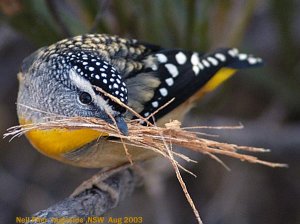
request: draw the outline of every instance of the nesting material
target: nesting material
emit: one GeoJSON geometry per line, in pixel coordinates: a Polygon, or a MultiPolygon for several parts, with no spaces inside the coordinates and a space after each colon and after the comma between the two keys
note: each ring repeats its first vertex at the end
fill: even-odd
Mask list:
{"type": "Polygon", "coordinates": [[[242,146],[212,140],[205,138],[206,134],[198,131],[201,129],[239,129],[243,127],[241,125],[237,126],[212,127],[208,126],[182,127],[180,122],[175,120],[165,124],[165,127],[159,127],[155,125],[142,125],[140,119],[132,120],[127,122],[129,132],[128,136],[123,136],[114,124],[110,124],[101,119],[84,117],[74,117],[66,118],[58,117],[56,120],[32,124],[26,125],[20,125],[9,128],[7,133],[4,134],[4,137],[11,137],[11,139],[22,135],[31,130],[44,129],[42,130],[57,128],[68,129],[73,130],[85,128],[91,129],[107,133],[111,136],[122,139],[121,143],[125,145],[132,145],[144,148],[147,150],[151,150],[169,159],[168,151],[171,150],[174,157],[179,157],[189,162],[196,162],[184,155],[176,152],[171,149],[173,145],[183,147],[183,148],[208,155],[220,162],[217,156],[219,155],[223,155],[252,163],[256,163],[275,168],[276,167],[286,167],[286,164],[269,162],[260,159],[252,155],[243,154],[249,152],[254,152],[258,153],[267,152],[271,150],[256,147],[242,146]]]}
{"type": "Polygon", "coordinates": [[[74,130],[76,129],[87,128],[107,133],[111,136],[117,137],[121,139],[118,143],[123,144],[124,148],[128,157],[129,162],[132,162],[126,146],[128,145],[132,145],[144,148],[147,150],[151,150],[168,159],[171,163],[176,173],[176,175],[187,199],[190,204],[197,219],[198,223],[202,223],[200,216],[187,190],[187,188],[179,172],[179,168],[193,175],[195,175],[178,163],[177,158],[180,158],[189,162],[196,162],[183,154],[173,151],[173,145],[182,147],[186,149],[205,154],[214,159],[228,169],[229,169],[217,155],[223,155],[252,163],[256,163],[272,167],[286,167],[286,164],[269,162],[260,159],[252,155],[243,154],[246,152],[256,153],[269,152],[267,149],[243,146],[210,140],[204,137],[206,135],[202,132],[197,132],[201,129],[212,129],[210,128],[223,129],[242,128],[242,126],[232,127],[211,127],[203,126],[182,128],[180,122],[175,120],[165,124],[165,127],[159,127],[148,122],[148,125],[142,125],[141,122],[146,122],[140,119],[132,120],[127,122],[129,132],[128,136],[123,136],[114,124],[110,124],[102,120],[95,118],[74,117],[70,118],[63,118],[59,117],[57,120],[27,125],[22,125],[9,128],[7,133],[3,136],[13,138],[22,135],[27,132],[32,130],[43,129],[62,128],[74,130]]]}
{"type": "MultiPolygon", "coordinates": [[[[4,137],[18,137],[31,130],[59,128],[75,130],[76,129],[88,128],[109,134],[109,136],[120,138],[121,141],[114,141],[123,145],[129,162],[132,163],[130,155],[127,149],[128,144],[153,151],[169,160],[173,167],[180,184],[187,199],[192,208],[198,223],[202,223],[200,216],[189,194],[186,186],[181,176],[179,168],[193,175],[195,175],[178,163],[177,158],[180,158],[189,162],[196,162],[183,154],[173,151],[173,146],[177,146],[207,155],[221,164],[227,169],[229,169],[218,156],[223,155],[252,163],[256,163],[271,167],[287,167],[287,164],[269,162],[260,159],[254,156],[244,153],[256,153],[269,152],[269,150],[261,148],[242,146],[207,139],[205,133],[198,131],[205,129],[233,129],[242,128],[242,126],[230,127],[211,127],[207,126],[187,127],[181,127],[181,123],[176,120],[171,121],[163,127],[159,127],[149,122],[159,110],[168,105],[171,101],[146,118],[142,117],[131,108],[124,104],[116,98],[97,87],[94,87],[100,92],[109,97],[116,102],[123,106],[138,118],[127,122],[129,132],[127,136],[121,134],[114,122],[111,124],[97,118],[77,117],[63,117],[59,116],[54,120],[52,115],[50,121],[26,125],[20,125],[9,128],[4,137]],[[142,123],[147,124],[142,126],[142,123]]],[[[114,121],[113,117],[111,116],[112,120],[114,121]]]]}

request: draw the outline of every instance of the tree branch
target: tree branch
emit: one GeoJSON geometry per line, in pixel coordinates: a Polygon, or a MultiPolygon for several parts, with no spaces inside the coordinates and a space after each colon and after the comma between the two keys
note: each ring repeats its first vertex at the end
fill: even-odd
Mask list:
{"type": "Polygon", "coordinates": [[[33,219],[25,223],[29,224],[42,223],[53,223],[53,220],[57,219],[72,218],[79,218],[87,219],[88,217],[101,216],[109,210],[117,206],[123,200],[127,197],[130,196],[133,191],[141,182],[141,176],[129,166],[122,167],[98,173],[78,187],[71,196],[44,210],[42,210],[32,215],[33,219]],[[40,222],[43,218],[46,222],[40,222]]]}

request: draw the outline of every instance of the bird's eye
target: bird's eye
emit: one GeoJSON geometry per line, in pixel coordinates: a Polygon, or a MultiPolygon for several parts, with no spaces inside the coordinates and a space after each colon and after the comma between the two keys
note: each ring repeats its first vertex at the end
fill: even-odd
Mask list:
{"type": "Polygon", "coordinates": [[[86,92],[82,92],[81,94],[80,92],[79,98],[80,102],[84,104],[90,104],[92,102],[92,98],[90,94],[86,92]]]}

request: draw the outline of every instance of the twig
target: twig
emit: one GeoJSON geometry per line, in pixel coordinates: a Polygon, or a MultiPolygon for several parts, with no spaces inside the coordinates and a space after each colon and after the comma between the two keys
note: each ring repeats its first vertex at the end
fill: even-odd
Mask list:
{"type": "Polygon", "coordinates": [[[102,215],[119,204],[119,202],[131,195],[133,191],[140,183],[140,177],[137,172],[130,168],[120,170],[117,169],[118,173],[111,170],[97,174],[102,178],[98,178],[98,182],[95,182],[96,177],[91,181],[94,181],[93,185],[81,192],[77,192],[70,197],[44,210],[42,210],[32,215],[35,218],[31,221],[25,223],[29,224],[47,223],[65,223],[56,221],[59,220],[78,217],[87,221],[89,217],[101,216],[102,215]],[[45,222],[41,222],[37,220],[45,220],[45,222]]]}

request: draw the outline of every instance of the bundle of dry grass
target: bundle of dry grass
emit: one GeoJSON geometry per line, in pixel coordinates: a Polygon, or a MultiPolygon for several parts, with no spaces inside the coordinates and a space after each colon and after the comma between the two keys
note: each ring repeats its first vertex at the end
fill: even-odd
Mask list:
{"type": "Polygon", "coordinates": [[[287,164],[269,162],[259,159],[255,156],[244,154],[246,152],[270,152],[267,149],[243,146],[215,141],[204,138],[206,134],[197,130],[202,129],[231,129],[242,128],[242,126],[228,127],[209,127],[205,126],[189,127],[181,127],[181,123],[175,120],[165,124],[165,127],[159,127],[149,121],[156,113],[169,104],[166,104],[148,117],[144,118],[116,98],[105,92],[96,86],[96,89],[109,97],[116,102],[125,107],[138,118],[127,122],[129,132],[127,136],[121,134],[116,125],[108,123],[102,120],[96,118],[76,117],[67,118],[63,117],[52,118],[51,121],[26,125],[11,127],[4,136],[13,138],[21,135],[29,131],[39,129],[50,129],[54,128],[75,129],[87,128],[107,133],[111,136],[121,139],[118,143],[123,144],[125,152],[128,157],[128,161],[132,163],[130,156],[127,149],[127,145],[133,145],[139,147],[145,148],[145,150],[151,150],[168,159],[172,164],[185,195],[193,210],[198,223],[202,223],[200,216],[188,192],[185,184],[179,172],[179,168],[193,175],[195,175],[182,166],[175,158],[180,158],[190,162],[196,162],[183,154],[173,151],[173,145],[178,146],[197,152],[205,154],[222,164],[225,168],[230,169],[217,156],[222,155],[238,159],[252,163],[257,163],[271,167],[287,167],[287,164]],[[141,125],[145,123],[148,125],[141,125]]]}
{"type": "Polygon", "coordinates": [[[204,138],[205,134],[195,130],[204,129],[209,129],[213,128],[218,129],[225,129],[242,128],[242,126],[230,127],[211,127],[203,126],[182,128],[179,121],[172,121],[166,124],[165,127],[159,127],[148,123],[147,126],[141,124],[141,119],[127,121],[129,133],[127,136],[122,135],[114,124],[109,124],[102,120],[95,118],[74,117],[70,118],[60,118],[56,120],[28,125],[12,126],[4,136],[13,138],[21,135],[29,131],[39,129],[45,129],[60,128],[73,129],[88,128],[107,133],[111,136],[120,138],[126,152],[128,156],[128,160],[132,163],[130,155],[127,151],[127,145],[132,145],[144,148],[147,150],[152,150],[168,159],[171,163],[176,173],[178,179],[199,223],[202,223],[198,211],[197,211],[184,183],[179,172],[179,168],[193,175],[195,175],[181,166],[175,158],[178,157],[189,162],[196,162],[183,154],[173,151],[173,145],[180,146],[187,149],[205,154],[222,164],[225,168],[229,169],[216,155],[224,155],[252,163],[257,163],[272,167],[286,167],[286,164],[268,162],[251,155],[243,154],[243,152],[269,152],[267,149],[244,146],[240,146],[211,140],[204,138]]]}
{"type": "Polygon", "coordinates": [[[199,129],[239,129],[243,126],[215,127],[206,126],[188,127],[181,127],[181,123],[179,121],[175,120],[165,124],[165,127],[159,127],[155,125],[142,125],[140,119],[132,120],[127,122],[129,133],[127,136],[121,134],[118,129],[114,124],[110,124],[102,120],[96,118],[80,117],[73,117],[69,118],[58,118],[57,120],[32,124],[15,126],[8,129],[8,131],[3,137],[15,137],[20,136],[27,132],[32,130],[43,129],[43,130],[55,128],[76,129],[87,128],[104,132],[109,134],[109,136],[120,138],[126,150],[126,145],[132,145],[154,151],[159,154],[170,159],[169,152],[170,150],[174,157],[179,157],[189,162],[194,161],[182,154],[177,153],[172,150],[173,145],[182,147],[190,150],[208,155],[219,162],[225,165],[216,155],[224,155],[252,163],[257,163],[272,167],[286,167],[286,164],[268,162],[251,155],[243,154],[245,152],[267,152],[271,151],[267,149],[245,146],[241,146],[207,139],[201,136],[206,136],[206,134],[202,132],[198,132],[199,129]]]}

